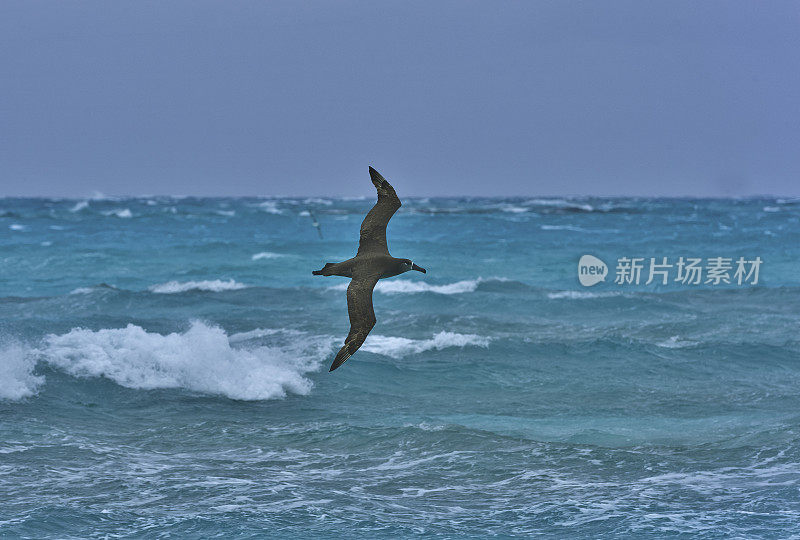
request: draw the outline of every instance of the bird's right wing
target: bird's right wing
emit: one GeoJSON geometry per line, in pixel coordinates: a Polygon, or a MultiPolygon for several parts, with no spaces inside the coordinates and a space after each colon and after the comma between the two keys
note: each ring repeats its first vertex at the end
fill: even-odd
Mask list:
{"type": "Polygon", "coordinates": [[[373,306],[372,293],[379,276],[372,277],[353,278],[347,290],[347,297],[348,311],[351,327],[343,347],[339,350],[329,371],[335,370],[360,348],[369,333],[376,323],[373,306]]]}
{"type": "Polygon", "coordinates": [[[368,213],[361,225],[359,247],[357,255],[372,253],[389,254],[386,236],[386,228],[390,219],[401,206],[401,202],[392,186],[373,168],[369,167],[371,179],[377,190],[378,196],[378,201],[368,213]]]}

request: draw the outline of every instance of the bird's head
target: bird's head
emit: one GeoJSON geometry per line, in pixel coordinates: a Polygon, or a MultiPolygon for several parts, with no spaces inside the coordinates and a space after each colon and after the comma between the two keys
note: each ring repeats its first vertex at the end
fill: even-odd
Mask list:
{"type": "Polygon", "coordinates": [[[423,273],[427,273],[425,269],[415,264],[410,259],[405,259],[400,262],[401,269],[401,273],[406,272],[411,270],[415,270],[423,273]]]}

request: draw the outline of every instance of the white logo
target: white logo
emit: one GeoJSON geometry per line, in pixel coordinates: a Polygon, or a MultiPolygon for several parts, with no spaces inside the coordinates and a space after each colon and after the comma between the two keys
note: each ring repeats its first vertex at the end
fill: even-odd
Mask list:
{"type": "Polygon", "coordinates": [[[588,254],[581,257],[578,264],[578,277],[581,284],[586,287],[592,286],[602,281],[605,281],[608,271],[607,265],[597,257],[588,254]]]}

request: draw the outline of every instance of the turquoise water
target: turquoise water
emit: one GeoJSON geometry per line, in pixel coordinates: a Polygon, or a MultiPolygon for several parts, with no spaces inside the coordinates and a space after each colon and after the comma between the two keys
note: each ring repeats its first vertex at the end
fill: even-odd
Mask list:
{"type": "Polygon", "coordinates": [[[354,255],[360,221],[374,201],[323,199],[210,199],[148,198],[87,200],[0,199],[0,536],[40,538],[283,537],[351,538],[532,536],[569,537],[787,537],[800,534],[800,200],[771,198],[738,200],[642,199],[408,199],[389,227],[390,250],[428,269],[383,281],[375,292],[376,327],[362,349],[332,375],[326,371],[348,330],[343,278],[311,276],[311,270],[354,255]],[[758,284],[681,284],[615,284],[614,271],[620,257],[762,258],[758,284]],[[608,263],[610,278],[588,289],[578,284],[577,261],[589,253],[608,263]],[[312,227],[309,210],[318,218],[324,238],[312,227]]]}

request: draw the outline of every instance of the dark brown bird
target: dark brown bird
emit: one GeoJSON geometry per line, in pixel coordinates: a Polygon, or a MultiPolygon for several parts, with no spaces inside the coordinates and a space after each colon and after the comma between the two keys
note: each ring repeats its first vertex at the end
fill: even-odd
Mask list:
{"type": "Polygon", "coordinates": [[[347,300],[350,323],[350,330],[344,345],[337,354],[329,370],[335,370],[360,348],[376,322],[372,299],[373,290],[379,279],[392,277],[411,270],[427,273],[425,269],[418,266],[408,259],[394,258],[389,254],[386,237],[386,228],[390,219],[402,205],[392,186],[374,168],[368,167],[371,179],[377,190],[378,198],[377,202],[366,216],[361,225],[359,247],[355,257],[339,263],[328,263],[320,270],[311,272],[315,275],[332,276],[340,276],[352,278],[347,290],[347,300]]]}

